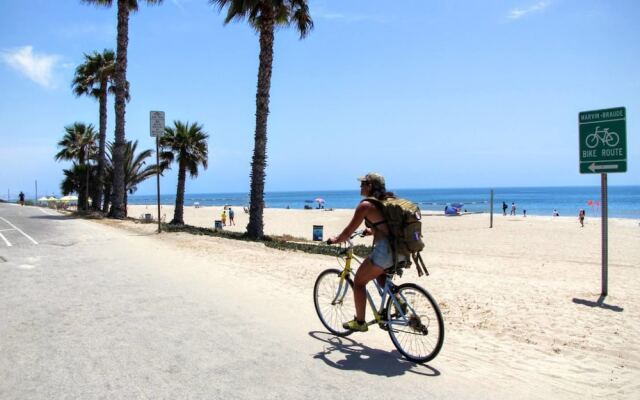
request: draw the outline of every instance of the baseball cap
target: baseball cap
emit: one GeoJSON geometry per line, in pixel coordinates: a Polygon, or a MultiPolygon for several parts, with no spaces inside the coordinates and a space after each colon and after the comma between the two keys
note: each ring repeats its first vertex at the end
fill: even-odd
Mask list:
{"type": "Polygon", "coordinates": [[[371,172],[362,177],[357,178],[361,182],[370,182],[373,184],[377,184],[380,186],[385,186],[385,181],[384,177],[380,174],[375,172],[371,172]]]}

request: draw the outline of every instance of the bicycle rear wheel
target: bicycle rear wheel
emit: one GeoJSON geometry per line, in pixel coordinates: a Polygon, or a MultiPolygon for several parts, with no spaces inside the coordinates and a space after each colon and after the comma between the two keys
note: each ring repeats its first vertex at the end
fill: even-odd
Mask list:
{"type": "Polygon", "coordinates": [[[335,269],[329,269],[322,272],[318,277],[315,283],[313,292],[315,309],[320,320],[325,327],[332,333],[339,336],[347,336],[353,332],[343,328],[342,323],[351,320],[355,314],[355,305],[353,297],[353,281],[348,277],[343,280],[340,278],[341,270],[335,269]]]}
{"type": "Polygon", "coordinates": [[[444,324],[442,315],[436,302],[430,294],[423,288],[413,283],[406,283],[399,286],[395,297],[399,300],[401,312],[390,297],[386,303],[388,331],[393,344],[403,356],[412,361],[419,363],[428,362],[437,356],[442,347],[444,339],[444,324]]]}

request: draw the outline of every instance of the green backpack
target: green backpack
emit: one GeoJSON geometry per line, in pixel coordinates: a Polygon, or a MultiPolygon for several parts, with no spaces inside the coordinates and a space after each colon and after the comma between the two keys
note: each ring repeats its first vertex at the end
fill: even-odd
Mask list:
{"type": "Polygon", "coordinates": [[[425,247],[421,230],[422,225],[421,220],[421,214],[419,206],[409,200],[393,197],[382,200],[370,197],[362,201],[369,201],[378,207],[382,213],[388,225],[390,236],[390,241],[395,257],[395,264],[398,265],[397,258],[400,255],[405,256],[407,261],[407,267],[411,265],[410,257],[413,259],[417,267],[419,276],[423,275],[422,268],[428,276],[428,272],[420,255],[420,253],[425,247]]]}

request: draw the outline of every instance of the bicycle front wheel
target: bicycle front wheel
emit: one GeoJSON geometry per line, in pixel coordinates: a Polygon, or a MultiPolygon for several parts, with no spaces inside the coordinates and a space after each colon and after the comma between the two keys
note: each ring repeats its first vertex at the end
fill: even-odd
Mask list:
{"type": "Polygon", "coordinates": [[[610,132],[609,136],[606,139],[606,144],[610,147],[614,147],[618,145],[620,139],[619,135],[615,132],[610,132]]]}
{"type": "Polygon", "coordinates": [[[435,358],[441,350],[444,340],[444,321],[440,310],[435,300],[424,288],[412,283],[406,283],[399,286],[395,297],[400,308],[399,310],[392,298],[388,300],[386,308],[387,314],[388,331],[393,344],[402,355],[412,361],[419,363],[427,362],[435,358]]]}
{"type": "Polygon", "coordinates": [[[318,277],[315,283],[313,292],[314,298],[314,305],[318,316],[323,325],[332,333],[339,336],[347,336],[353,332],[343,328],[342,324],[347,321],[351,320],[355,314],[355,305],[353,297],[353,283],[349,276],[343,280],[340,275],[343,271],[336,269],[329,269],[322,272],[318,277]]]}

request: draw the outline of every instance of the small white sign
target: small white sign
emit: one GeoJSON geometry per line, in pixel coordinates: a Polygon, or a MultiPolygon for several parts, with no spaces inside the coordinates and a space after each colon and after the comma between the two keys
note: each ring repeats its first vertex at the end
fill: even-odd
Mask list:
{"type": "Polygon", "coordinates": [[[165,126],[165,113],[162,111],[150,111],[150,133],[152,137],[159,137],[164,134],[165,126]]]}

